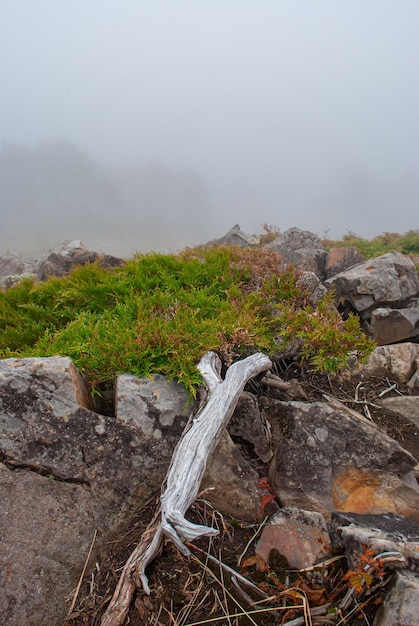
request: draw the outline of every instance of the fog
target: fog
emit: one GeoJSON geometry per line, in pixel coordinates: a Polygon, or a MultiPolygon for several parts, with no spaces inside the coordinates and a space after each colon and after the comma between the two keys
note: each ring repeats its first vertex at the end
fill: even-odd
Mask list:
{"type": "Polygon", "coordinates": [[[260,233],[265,222],[282,230],[295,226],[337,239],[349,230],[366,237],[418,228],[419,182],[419,2],[411,0],[103,0],[0,0],[0,177],[0,254],[8,250],[23,253],[57,245],[65,239],[80,238],[93,248],[117,252],[155,249],[172,250],[223,235],[236,222],[248,233],[260,233]]]}

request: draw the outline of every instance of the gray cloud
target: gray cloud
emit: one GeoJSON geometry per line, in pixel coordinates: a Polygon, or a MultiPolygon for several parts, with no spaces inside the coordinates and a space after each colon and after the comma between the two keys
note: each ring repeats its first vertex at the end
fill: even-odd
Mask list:
{"type": "MultiPolygon", "coordinates": [[[[141,247],[173,247],[218,236],[237,221],[248,232],[259,232],[264,221],[284,230],[294,225],[338,237],[348,229],[365,236],[418,228],[419,172],[419,46],[417,32],[419,5],[415,0],[357,0],[338,2],[331,0],[215,0],[206,3],[193,0],[74,0],[0,0],[0,141],[36,148],[41,141],[67,140],[113,172],[138,172],[137,180],[122,191],[118,206],[120,233],[112,229],[114,207],[104,204],[102,241],[128,237],[132,215],[126,195],[139,202],[136,223],[143,233],[141,247]],[[160,179],[152,186],[150,176],[157,163],[160,179]]],[[[6,223],[10,207],[4,202],[0,188],[0,215],[6,223]]],[[[8,235],[10,245],[20,246],[17,229],[8,235]]],[[[95,234],[84,224],[88,237],[95,234]]],[[[39,198],[34,198],[33,207],[39,207],[39,198]]]]}

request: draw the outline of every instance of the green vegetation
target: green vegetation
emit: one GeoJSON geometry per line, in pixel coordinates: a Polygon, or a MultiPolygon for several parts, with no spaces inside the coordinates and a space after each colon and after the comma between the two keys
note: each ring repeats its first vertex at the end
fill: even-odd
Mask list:
{"type": "Polygon", "coordinates": [[[76,268],[68,277],[37,283],[27,280],[0,294],[0,358],[61,355],[71,357],[78,368],[90,380],[93,392],[98,383],[111,379],[119,372],[131,372],[144,378],[158,372],[185,384],[192,394],[201,379],[195,365],[208,349],[218,350],[227,363],[257,348],[273,355],[278,347],[276,339],[281,338],[281,346],[295,336],[302,342],[302,357],[310,360],[319,371],[336,372],[354,351],[363,359],[374,346],[360,330],[357,318],[341,319],[328,296],[314,309],[308,305],[308,295],[295,285],[299,274],[294,270],[280,271],[278,254],[270,250],[217,247],[188,249],[178,255],[149,254],[137,256],[121,267],[106,270],[95,264],[76,268]]]}
{"type": "Polygon", "coordinates": [[[356,248],[367,259],[379,256],[388,252],[398,251],[404,254],[419,255],[419,230],[411,230],[402,235],[395,233],[386,232],[378,236],[371,240],[364,239],[351,232],[346,233],[341,240],[336,241],[328,239],[323,239],[323,244],[327,250],[334,247],[342,247],[344,246],[356,248]]]}

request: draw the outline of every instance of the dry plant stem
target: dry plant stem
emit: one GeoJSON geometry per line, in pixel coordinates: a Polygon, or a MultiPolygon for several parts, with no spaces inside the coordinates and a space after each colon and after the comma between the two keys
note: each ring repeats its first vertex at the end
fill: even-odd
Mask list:
{"type": "Polygon", "coordinates": [[[253,541],[259,534],[261,530],[264,526],[266,523],[268,519],[267,515],[262,522],[259,525],[256,531],[249,540],[246,545],[243,551],[240,555],[238,559],[237,565],[240,567],[242,560],[251,544],[253,541]]]}
{"type": "Polygon", "coordinates": [[[97,534],[97,529],[95,529],[93,537],[84,565],[78,584],[76,589],[74,595],[70,608],[68,612],[68,616],[70,616],[73,610],[76,603],[83,579],[87,566],[96,538],[97,534]]]}
{"type": "Polygon", "coordinates": [[[139,544],[126,563],[119,582],[108,608],[101,621],[101,626],[119,626],[124,623],[136,587],[142,586],[146,593],[150,593],[145,569],[158,553],[165,538],[170,539],[183,555],[189,556],[189,549],[184,545],[184,540],[190,541],[202,536],[213,536],[219,533],[216,529],[191,523],[185,519],[185,514],[197,496],[206,465],[233,413],[245,385],[249,379],[269,369],[272,365],[270,359],[262,353],[257,353],[233,364],[227,371],[224,382],[221,377],[221,361],[214,352],[209,352],[204,355],[199,363],[198,368],[208,389],[208,395],[206,401],[192,421],[186,428],[174,451],[170,465],[163,485],[160,509],[142,536],[139,544]]]}
{"type": "Polygon", "coordinates": [[[210,554],[202,550],[196,546],[193,548],[204,554],[208,560],[222,567],[226,571],[233,576],[243,584],[253,590],[260,597],[264,599],[270,598],[265,592],[252,582],[237,572],[232,568],[210,554]]]}

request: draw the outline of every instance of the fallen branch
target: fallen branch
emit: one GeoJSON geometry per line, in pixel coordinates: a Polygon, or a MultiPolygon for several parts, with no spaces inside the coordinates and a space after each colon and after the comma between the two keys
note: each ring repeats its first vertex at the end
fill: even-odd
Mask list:
{"type": "Polygon", "coordinates": [[[213,536],[219,533],[216,529],[191,523],[184,515],[197,496],[206,465],[234,411],[235,407],[247,381],[262,372],[270,369],[272,363],[266,355],[257,353],[233,364],[227,371],[224,382],[221,377],[221,361],[214,352],[207,352],[197,366],[209,391],[205,403],[187,426],[175,449],[162,489],[159,509],[143,534],[138,545],[129,558],[125,565],[113,597],[101,622],[101,626],[119,626],[124,623],[135,589],[143,587],[145,593],[150,593],[145,569],[158,554],[165,539],[170,539],[183,555],[189,556],[190,552],[184,542],[193,540],[202,536],[213,536]]]}

